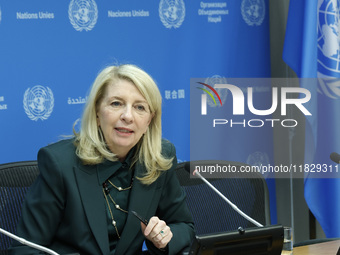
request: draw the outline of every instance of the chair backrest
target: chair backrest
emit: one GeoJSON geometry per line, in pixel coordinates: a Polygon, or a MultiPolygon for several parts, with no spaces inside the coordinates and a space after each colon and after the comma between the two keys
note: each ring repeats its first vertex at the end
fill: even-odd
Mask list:
{"type": "MultiPolygon", "coordinates": [[[[11,233],[16,234],[16,229],[17,223],[21,215],[21,208],[27,192],[29,188],[37,177],[39,173],[36,161],[24,161],[20,162],[10,163],[0,165],[0,228],[1,228],[11,233]]],[[[8,237],[4,235],[0,234],[0,255],[8,255],[7,250],[11,244],[13,240],[8,237]]]]}
{"type": "MultiPolygon", "coordinates": [[[[203,167],[217,166],[215,165],[228,167],[232,166],[234,170],[239,170],[241,166],[249,166],[238,162],[215,160],[202,160],[179,163],[176,170],[180,185],[184,188],[187,195],[187,203],[193,217],[197,235],[237,230],[239,226],[245,228],[254,227],[253,223],[249,222],[241,216],[228,204],[219,196],[205,183],[200,179],[191,177],[189,172],[184,168],[188,168],[188,163],[190,163],[190,168],[198,166],[203,167]]],[[[270,224],[270,212],[268,188],[265,180],[260,173],[247,173],[246,175],[236,173],[224,174],[225,178],[209,178],[208,181],[233,203],[246,214],[265,226],[270,224]]]]}

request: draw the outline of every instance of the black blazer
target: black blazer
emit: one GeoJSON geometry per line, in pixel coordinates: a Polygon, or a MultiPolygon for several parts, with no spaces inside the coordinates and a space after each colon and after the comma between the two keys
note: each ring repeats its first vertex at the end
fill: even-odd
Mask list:
{"type": "MultiPolygon", "coordinates": [[[[102,183],[98,183],[98,171],[106,171],[114,164],[109,161],[93,166],[83,165],[75,153],[75,147],[72,139],[61,141],[43,148],[38,152],[38,162],[40,174],[27,195],[22,212],[22,217],[18,225],[18,235],[28,240],[47,247],[61,254],[76,252],[89,255],[104,254],[110,254],[107,225],[107,217],[102,188],[102,183]]],[[[176,254],[185,247],[189,246],[194,234],[192,219],[185,202],[185,195],[179,184],[174,171],[176,164],[176,157],[172,168],[164,172],[152,185],[143,185],[136,177],[130,196],[129,211],[134,210],[148,219],[156,215],[167,223],[173,233],[173,237],[168,246],[170,254],[176,254]]],[[[116,255],[129,254],[140,254],[142,245],[145,238],[141,231],[140,223],[135,216],[129,213],[125,226],[115,252],[116,255]]],[[[14,242],[9,254],[38,254],[38,251],[14,242]]],[[[175,157],[175,147],[169,142],[162,141],[162,153],[167,157],[175,157]]],[[[137,162],[135,169],[135,176],[142,176],[145,172],[145,167],[137,162]]],[[[149,250],[159,253],[158,249],[153,246],[151,242],[147,242],[149,250]]]]}

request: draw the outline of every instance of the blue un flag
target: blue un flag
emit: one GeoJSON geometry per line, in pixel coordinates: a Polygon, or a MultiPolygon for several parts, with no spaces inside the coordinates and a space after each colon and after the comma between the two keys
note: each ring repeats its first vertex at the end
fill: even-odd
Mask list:
{"type": "Polygon", "coordinates": [[[307,118],[306,125],[306,139],[305,162],[309,165],[326,165],[329,171],[333,170],[333,173],[327,175],[327,178],[314,178],[313,173],[308,173],[305,177],[305,199],[311,211],[320,223],[327,237],[340,237],[340,182],[338,170],[338,165],[330,160],[330,153],[335,152],[340,153],[340,30],[340,0],[322,0],[316,1],[302,0],[290,2],[283,58],[288,65],[293,69],[300,78],[317,78],[313,83],[307,83],[301,80],[301,85],[311,91],[313,99],[310,105],[312,116],[307,118]]]}

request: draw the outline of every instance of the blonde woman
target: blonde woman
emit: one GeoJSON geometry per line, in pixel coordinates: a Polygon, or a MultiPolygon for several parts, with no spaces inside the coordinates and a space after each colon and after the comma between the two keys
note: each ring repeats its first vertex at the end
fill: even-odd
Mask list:
{"type": "MultiPolygon", "coordinates": [[[[140,254],[144,240],[151,254],[176,254],[191,243],[194,233],[192,219],[185,203],[185,196],[177,180],[174,170],[176,166],[175,148],[171,143],[162,139],[161,132],[161,96],[156,84],[148,74],[134,65],[108,66],[99,73],[91,89],[81,122],[81,128],[74,138],[61,141],[43,148],[38,152],[38,165],[41,173],[27,196],[18,228],[18,235],[22,237],[52,249],[61,254],[76,252],[80,254],[140,254]],[[142,223],[131,211],[136,212],[149,222],[142,223]]],[[[14,242],[10,254],[33,254],[38,252],[14,242]]]]}

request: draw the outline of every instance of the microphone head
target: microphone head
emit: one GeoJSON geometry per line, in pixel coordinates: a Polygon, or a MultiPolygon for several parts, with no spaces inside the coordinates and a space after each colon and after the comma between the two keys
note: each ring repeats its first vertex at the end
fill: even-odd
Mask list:
{"type": "MultiPolygon", "coordinates": [[[[185,162],[184,167],[185,170],[190,174],[191,174],[191,166],[190,162],[185,162]]],[[[192,173],[194,176],[196,171],[196,170],[195,169],[192,173]]]]}
{"type": "Polygon", "coordinates": [[[185,162],[184,167],[185,170],[190,173],[190,162],[185,162]]]}
{"type": "Polygon", "coordinates": [[[333,152],[332,154],[331,152],[330,158],[331,160],[338,164],[340,163],[340,154],[339,154],[335,152],[333,152]]]}

